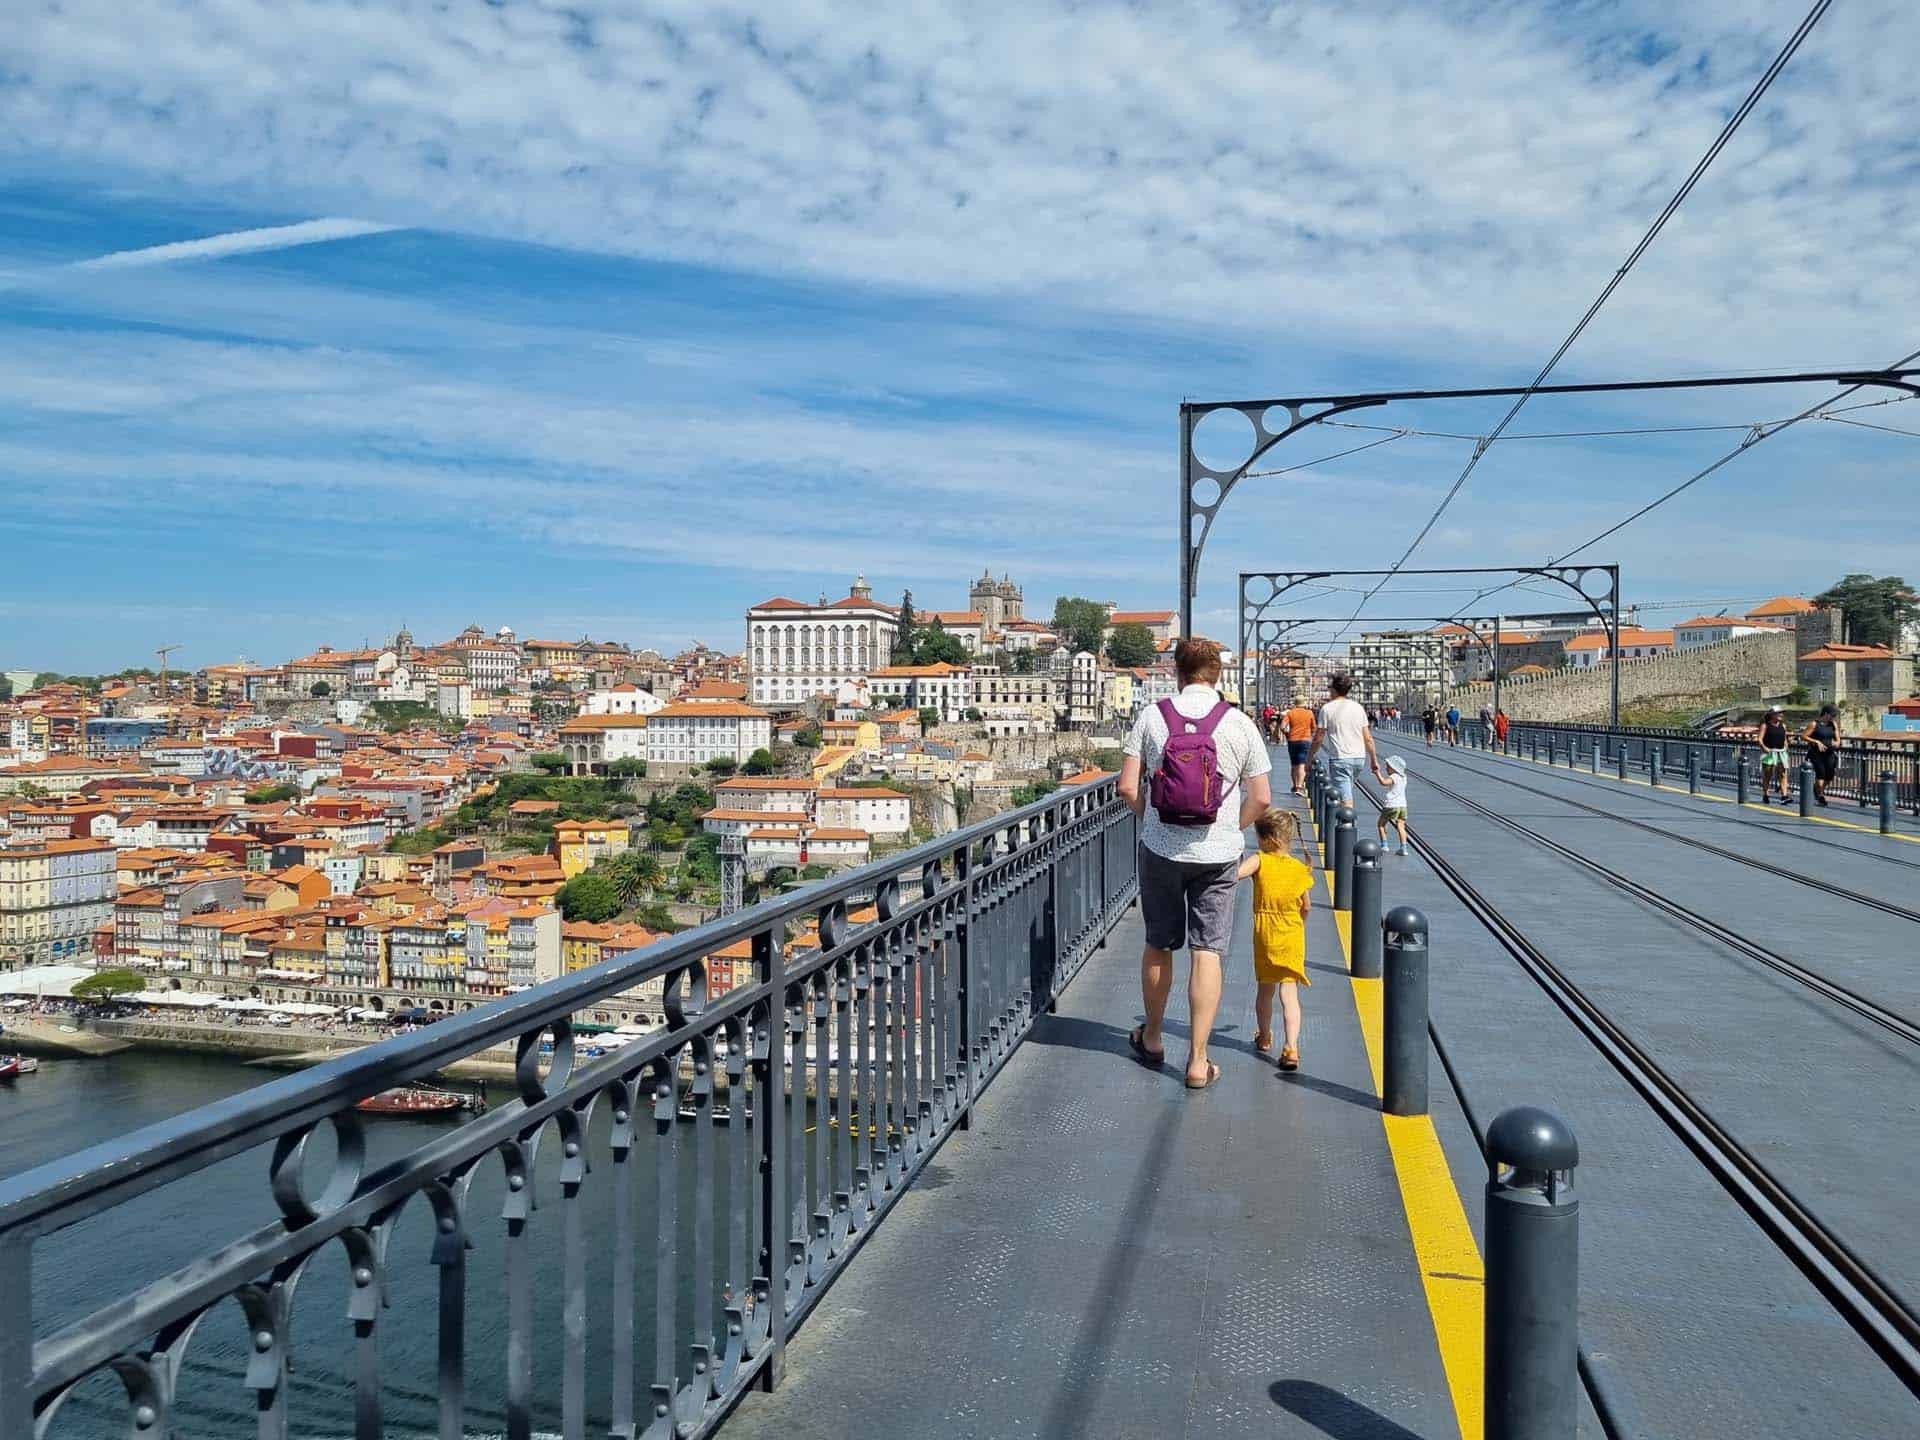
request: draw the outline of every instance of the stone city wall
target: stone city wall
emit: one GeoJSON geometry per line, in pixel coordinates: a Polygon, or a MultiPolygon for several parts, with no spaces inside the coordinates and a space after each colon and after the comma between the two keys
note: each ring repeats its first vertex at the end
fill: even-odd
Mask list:
{"type": "MultiPolygon", "coordinates": [[[[1748,687],[1757,699],[1787,694],[1796,684],[1796,645],[1793,633],[1742,636],[1713,645],[1621,662],[1621,704],[1668,696],[1702,695],[1721,690],[1748,687]]],[[[1604,663],[1590,670],[1561,670],[1545,676],[1508,677],[1501,682],[1501,706],[1516,720],[1557,721],[1605,721],[1609,711],[1610,667],[1604,663]]],[[[1492,683],[1478,682],[1449,691],[1449,698],[1467,716],[1477,712],[1482,703],[1492,703],[1492,683]]]]}

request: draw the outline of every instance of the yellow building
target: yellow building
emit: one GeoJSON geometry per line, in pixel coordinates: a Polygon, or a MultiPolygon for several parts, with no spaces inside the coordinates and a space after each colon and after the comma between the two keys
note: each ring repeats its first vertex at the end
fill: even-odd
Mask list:
{"type": "Polygon", "coordinates": [[[1133,711],[1134,689],[1134,674],[1126,668],[1103,672],[1103,697],[1107,713],[1123,717],[1131,716],[1133,711]]]}
{"type": "Polygon", "coordinates": [[[848,748],[858,753],[873,753],[879,750],[881,742],[880,727],[872,718],[825,721],[820,725],[823,747],[848,748]]]}
{"type": "Polygon", "coordinates": [[[815,753],[812,764],[812,778],[816,785],[824,784],[848,765],[858,753],[853,749],[845,746],[826,746],[815,753]]]}
{"type": "Polygon", "coordinates": [[[631,830],[627,820],[564,821],[556,822],[554,847],[563,875],[569,879],[589,869],[601,860],[626,853],[631,844],[631,830]]]}
{"type": "Polygon", "coordinates": [[[91,957],[95,929],[113,920],[118,887],[114,846],[106,840],[66,839],[0,849],[0,970],[91,957]]]}

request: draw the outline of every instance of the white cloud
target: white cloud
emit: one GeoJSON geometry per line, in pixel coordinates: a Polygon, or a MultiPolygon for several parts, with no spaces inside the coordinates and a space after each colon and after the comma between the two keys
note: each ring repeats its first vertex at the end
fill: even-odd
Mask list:
{"type": "Polygon", "coordinates": [[[201,238],[111,253],[72,264],[69,268],[77,270],[108,270],[217,259],[235,255],[265,252],[389,232],[400,227],[355,219],[324,218],[284,225],[256,228],[201,238]]]}
{"type": "MultiPolygon", "coordinates": [[[[802,0],[769,8],[732,0],[451,5],[412,0],[348,9],[314,0],[151,0],[131,19],[120,0],[62,0],[33,8],[0,65],[0,135],[32,137],[37,168],[55,158],[253,203],[362,211],[419,224],[828,279],[989,295],[1035,295],[1210,327],[1312,335],[1455,359],[1530,368],[1595,291],[1798,18],[1798,5],[1575,5],[1542,10],[1420,0],[1391,6],[1020,4],[857,6],[802,0]]],[[[1684,359],[1694,365],[1863,363],[1899,350],[1916,293],[1906,250],[1920,207],[1907,109],[1920,15],[1894,0],[1837,6],[1574,358],[1581,365],[1684,359]]]]}

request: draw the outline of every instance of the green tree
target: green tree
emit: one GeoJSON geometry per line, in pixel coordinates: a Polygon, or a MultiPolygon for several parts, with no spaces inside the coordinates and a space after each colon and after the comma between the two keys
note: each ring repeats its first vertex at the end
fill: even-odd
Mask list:
{"type": "Polygon", "coordinates": [[[1011,794],[1011,803],[1016,808],[1032,803],[1051,794],[1059,788],[1058,782],[1049,777],[1032,783],[1015,787],[1011,794]]]}
{"type": "Polygon", "coordinates": [[[905,590],[897,617],[897,626],[892,655],[893,663],[902,665],[916,663],[917,628],[910,590],[905,590]]]}
{"type": "Polygon", "coordinates": [[[941,621],[935,619],[931,626],[919,632],[916,642],[913,663],[925,665],[944,663],[955,666],[968,664],[970,657],[963,642],[956,636],[947,631],[941,621]]]}
{"type": "Polygon", "coordinates": [[[965,712],[964,718],[970,723],[980,723],[984,718],[983,712],[977,707],[969,707],[965,712]]]}
{"type": "Polygon", "coordinates": [[[624,757],[608,763],[606,775],[613,779],[644,778],[647,772],[647,765],[645,760],[633,757],[624,757]]]}
{"type": "Polygon", "coordinates": [[[1014,652],[1011,664],[1011,674],[1028,675],[1034,673],[1037,658],[1034,650],[1028,649],[1014,652]]]}
{"type": "Polygon", "coordinates": [[[660,933],[672,934],[682,928],[673,917],[665,902],[655,901],[639,907],[635,913],[635,920],[646,929],[660,933]]]}
{"type": "Polygon", "coordinates": [[[733,756],[719,755],[707,762],[707,768],[710,773],[722,776],[731,776],[738,767],[738,762],[733,756]]]}
{"type": "Polygon", "coordinates": [[[775,769],[775,761],[772,752],[764,746],[755,750],[748,758],[743,767],[744,773],[750,776],[763,776],[772,774],[775,769]]]}
{"type": "Polygon", "coordinates": [[[614,887],[623,909],[633,906],[641,895],[657,886],[663,878],[663,869],[657,856],[648,850],[631,849],[604,862],[601,868],[614,887]]]}
{"type": "Polygon", "coordinates": [[[567,762],[565,756],[558,752],[537,752],[530,757],[531,763],[538,769],[549,775],[560,775],[566,768],[567,762]]]}
{"type": "Polygon", "coordinates": [[[565,918],[596,923],[610,919],[622,909],[619,894],[613,882],[606,876],[595,871],[587,871],[568,880],[559,893],[559,904],[565,918]]]}
{"type": "Polygon", "coordinates": [[[818,748],[822,742],[822,730],[817,722],[808,722],[795,733],[793,744],[799,747],[809,749],[818,748]]]}
{"type": "Polygon", "coordinates": [[[940,713],[936,707],[927,706],[919,708],[918,715],[919,726],[923,737],[940,723],[940,713]]]}
{"type": "Polygon", "coordinates": [[[1152,664],[1158,655],[1155,638],[1147,626],[1135,621],[1116,625],[1107,640],[1106,653],[1108,659],[1113,665],[1123,668],[1140,668],[1152,664]]]}
{"type": "Polygon", "coordinates": [[[1085,651],[1097,655],[1101,652],[1106,626],[1107,610],[1104,604],[1081,597],[1062,597],[1057,598],[1052,624],[1053,632],[1074,652],[1085,651]]]}
{"type": "Polygon", "coordinates": [[[121,995],[137,993],[145,989],[145,980],[132,969],[115,968],[100,971],[73,986],[71,992],[75,998],[97,1003],[108,1002],[121,995]]]}
{"type": "Polygon", "coordinates": [[[320,680],[313,683],[308,690],[311,698],[325,698],[331,695],[332,688],[330,682],[324,680],[320,680]]]}
{"type": "Polygon", "coordinates": [[[1876,577],[1858,572],[1849,574],[1814,598],[1816,604],[1841,608],[1845,613],[1845,638],[1849,643],[1899,648],[1902,630],[1920,619],[1920,599],[1903,578],[1896,576],[1876,577]]]}
{"type": "Polygon", "coordinates": [[[297,799],[301,793],[298,784],[291,782],[280,782],[261,787],[246,793],[245,798],[249,804],[268,804],[297,799]]]}

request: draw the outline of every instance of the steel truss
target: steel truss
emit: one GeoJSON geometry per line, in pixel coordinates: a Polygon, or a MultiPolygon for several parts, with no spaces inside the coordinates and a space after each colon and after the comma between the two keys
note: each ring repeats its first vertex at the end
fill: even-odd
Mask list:
{"type": "MultiPolygon", "coordinates": [[[[1601,623],[1607,637],[1610,669],[1610,724],[1619,724],[1620,694],[1619,614],[1621,569],[1617,563],[1552,566],[1440,567],[1390,571],[1375,569],[1272,572],[1240,572],[1237,623],[1242,704],[1248,703],[1247,657],[1250,648],[1258,650],[1263,671],[1270,643],[1298,628],[1315,623],[1351,623],[1352,617],[1268,617],[1267,610],[1295,587],[1318,580],[1387,575],[1462,575],[1495,574],[1546,579],[1562,586],[1579,599],[1601,623]]],[[[1480,639],[1480,623],[1492,624],[1493,665],[1496,705],[1499,687],[1498,638],[1502,617],[1482,617],[1478,620],[1448,615],[1417,617],[1369,617],[1369,624],[1436,622],[1460,624],[1480,639]]],[[[1264,673],[1257,683],[1264,687],[1264,673]]]]}
{"type": "MultiPolygon", "coordinates": [[[[1352,411],[1411,401],[1704,389],[1814,383],[1886,387],[1920,397],[1920,368],[1866,369],[1804,372],[1784,375],[1752,375],[1486,388],[1390,391],[1253,400],[1181,403],[1180,412],[1181,437],[1180,526],[1180,634],[1193,635],[1193,614],[1200,561],[1217,514],[1235,487],[1274,446],[1315,424],[1352,411]],[[1235,467],[1220,470],[1202,462],[1194,451],[1195,428],[1201,419],[1218,410],[1236,410],[1249,420],[1256,438],[1251,453],[1235,467]]],[[[1435,573],[1398,570],[1391,572],[1330,572],[1335,573],[1435,573]]]]}

